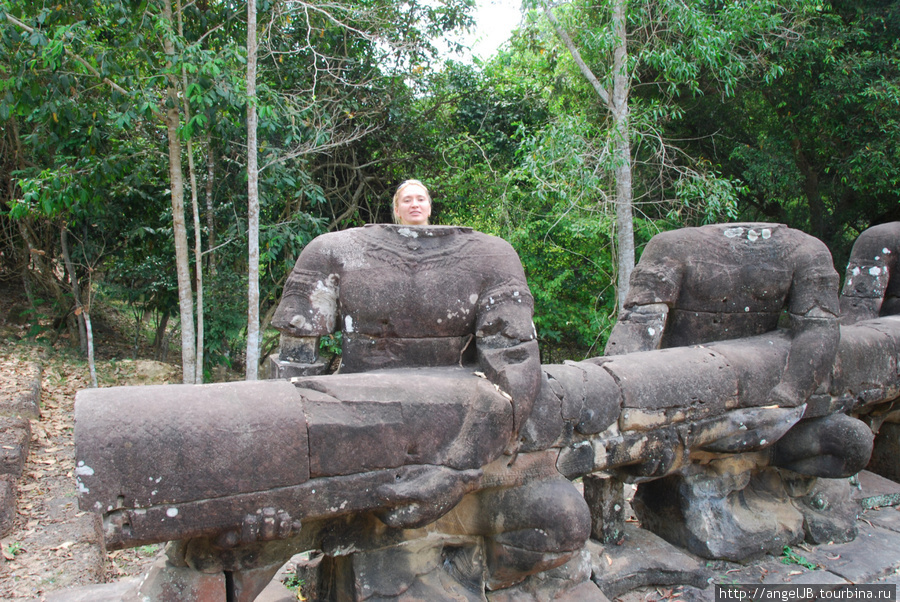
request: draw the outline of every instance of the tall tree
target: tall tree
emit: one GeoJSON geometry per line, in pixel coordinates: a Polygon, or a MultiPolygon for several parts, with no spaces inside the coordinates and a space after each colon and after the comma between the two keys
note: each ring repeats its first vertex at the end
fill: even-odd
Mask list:
{"type": "Polygon", "coordinates": [[[183,383],[196,383],[197,366],[196,359],[196,333],[194,327],[194,308],[189,255],[189,247],[184,205],[184,181],[182,165],[182,148],[180,136],[181,118],[180,104],[178,99],[179,87],[176,71],[175,40],[175,20],[171,0],[163,0],[161,17],[162,29],[162,43],[166,59],[165,120],[168,148],[170,192],[172,208],[172,220],[175,244],[175,261],[177,274],[181,325],[183,383]]]}
{"type": "Polygon", "coordinates": [[[788,46],[774,59],[784,71],[783,76],[762,85],[741,85],[731,106],[720,106],[703,99],[685,104],[684,129],[709,135],[713,127],[719,134],[714,141],[708,135],[697,138],[694,151],[719,161],[731,176],[743,178],[748,188],[741,201],[747,217],[783,222],[811,233],[829,244],[838,266],[847,258],[851,244],[862,230],[874,224],[900,219],[900,45],[896,42],[900,24],[900,2],[879,0],[852,2],[840,0],[821,6],[807,26],[808,34],[788,46]]]}
{"type": "Polygon", "coordinates": [[[725,3],[702,0],[683,1],[679,0],[575,0],[563,3],[539,2],[544,17],[609,116],[607,129],[608,164],[614,180],[618,250],[618,297],[620,309],[627,292],[629,275],[634,264],[633,213],[636,161],[647,163],[647,159],[633,156],[632,143],[638,141],[655,155],[651,162],[672,174],[646,177],[645,182],[670,182],[670,189],[660,188],[653,196],[675,200],[674,189],[700,191],[700,204],[704,188],[723,189],[714,171],[704,170],[702,162],[690,159],[660,135],[666,121],[677,115],[676,96],[686,93],[705,93],[697,84],[703,74],[722,95],[730,96],[739,80],[753,70],[764,69],[763,59],[773,40],[791,35],[789,25],[794,4],[763,0],[747,0],[725,3]],[[685,186],[682,182],[692,179],[710,180],[709,186],[685,186]],[[671,157],[680,157],[682,165],[673,164],[671,157]]]}
{"type": "Polygon", "coordinates": [[[248,277],[248,316],[246,366],[246,380],[254,380],[258,379],[258,370],[260,349],[259,316],[259,210],[257,122],[256,104],[257,52],[256,30],[257,26],[256,9],[256,0],[248,0],[247,32],[247,172],[248,188],[248,277]]]}
{"type": "Polygon", "coordinates": [[[623,308],[631,273],[635,263],[633,224],[633,199],[632,176],[631,131],[629,120],[629,95],[631,86],[629,73],[626,0],[614,0],[611,4],[611,33],[613,41],[611,73],[612,86],[610,91],[602,84],[583,58],[577,46],[554,14],[549,5],[543,5],[543,12],[571,55],[579,70],[600,98],[612,117],[611,133],[613,154],[612,159],[616,189],[615,194],[618,270],[618,300],[619,310],[623,308]]]}

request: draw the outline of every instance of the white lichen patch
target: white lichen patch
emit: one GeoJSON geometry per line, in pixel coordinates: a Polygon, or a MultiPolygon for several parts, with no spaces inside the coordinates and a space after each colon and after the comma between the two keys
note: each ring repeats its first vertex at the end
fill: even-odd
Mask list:
{"type": "Polygon", "coordinates": [[[477,301],[478,299],[478,295],[473,293],[469,297],[469,302],[474,305],[477,301]]]}
{"type": "Polygon", "coordinates": [[[771,229],[766,228],[761,230],[761,235],[764,240],[768,240],[771,236],[772,234],[771,229]]]}
{"type": "Polygon", "coordinates": [[[84,485],[81,481],[80,479],[76,479],[77,487],[79,492],[82,493],[88,493],[90,492],[89,488],[84,485]]]}
{"type": "Polygon", "coordinates": [[[751,242],[755,242],[760,236],[760,233],[753,229],[750,229],[748,232],[747,237],[751,242]]]}
{"type": "Polygon", "coordinates": [[[731,228],[727,228],[724,232],[725,237],[729,238],[733,238],[742,236],[744,232],[744,228],[740,227],[735,227],[731,228]]]}
{"type": "Polygon", "coordinates": [[[333,506],[329,508],[329,511],[333,513],[343,510],[348,506],[348,501],[346,500],[339,505],[341,506],[333,506]]]}
{"type": "Polygon", "coordinates": [[[353,318],[349,315],[344,317],[344,329],[345,333],[350,333],[354,332],[353,318]]]}
{"type": "Polygon", "coordinates": [[[881,268],[877,266],[872,266],[868,271],[869,275],[877,277],[880,276],[882,272],[881,268]]]}
{"type": "Polygon", "coordinates": [[[402,236],[412,238],[418,238],[419,234],[415,229],[405,228],[399,228],[398,233],[402,236]]]}
{"type": "Polygon", "coordinates": [[[336,322],[339,276],[336,274],[330,274],[326,279],[317,281],[315,289],[310,294],[309,300],[311,306],[319,316],[323,318],[325,322],[325,326],[329,331],[333,330],[336,322]]]}
{"type": "Polygon", "coordinates": [[[172,518],[176,517],[179,513],[179,512],[178,508],[173,507],[166,509],[166,515],[171,518],[172,518]]]}
{"type": "Polygon", "coordinates": [[[76,467],[75,474],[81,476],[91,476],[95,474],[94,470],[89,466],[85,465],[83,461],[80,461],[76,467]]]}

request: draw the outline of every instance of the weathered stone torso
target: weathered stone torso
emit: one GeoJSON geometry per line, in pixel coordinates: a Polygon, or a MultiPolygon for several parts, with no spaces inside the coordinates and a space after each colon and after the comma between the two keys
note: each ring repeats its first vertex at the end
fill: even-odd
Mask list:
{"type": "Polygon", "coordinates": [[[854,244],[848,264],[844,286],[841,295],[842,322],[847,323],[900,313],[900,278],[893,278],[898,262],[898,241],[900,241],[900,222],[892,222],[872,227],[863,232],[854,244]]]}
{"type": "Polygon", "coordinates": [[[780,224],[719,224],[681,230],[659,234],[649,243],[634,274],[625,307],[663,302],[671,308],[662,347],[672,347],[757,335],[776,329],[782,310],[801,316],[814,307],[828,307],[836,316],[837,310],[833,293],[837,280],[828,249],[820,241],[780,224]],[[822,295],[818,291],[829,291],[831,295],[822,295]]]}
{"type": "Polygon", "coordinates": [[[420,227],[372,225],[321,236],[305,248],[285,286],[285,294],[272,325],[293,336],[317,336],[343,330],[343,373],[394,367],[454,365],[474,358],[474,336],[501,334],[517,341],[534,339],[531,317],[533,302],[517,255],[505,241],[466,228],[436,226],[420,227]]]}

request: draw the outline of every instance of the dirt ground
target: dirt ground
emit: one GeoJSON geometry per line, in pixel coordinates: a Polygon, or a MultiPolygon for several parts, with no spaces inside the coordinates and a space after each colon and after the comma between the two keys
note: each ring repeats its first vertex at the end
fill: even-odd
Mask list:
{"type": "MultiPolygon", "coordinates": [[[[90,386],[88,365],[62,336],[53,346],[28,336],[30,326],[9,318],[9,308],[22,301],[0,291],[0,395],[7,395],[29,379],[36,365],[42,365],[41,420],[31,422],[32,433],[31,448],[23,474],[18,483],[18,508],[14,531],[0,541],[0,600],[41,599],[49,592],[78,585],[108,582],[143,573],[162,548],[157,545],[107,553],[103,548],[95,514],[79,510],[74,475],[73,411],[76,392],[90,386]]],[[[115,320],[98,319],[97,340],[98,354],[97,375],[101,386],[180,382],[180,369],[176,366],[150,360],[115,359],[133,354],[128,335],[117,331],[115,320]]]]}

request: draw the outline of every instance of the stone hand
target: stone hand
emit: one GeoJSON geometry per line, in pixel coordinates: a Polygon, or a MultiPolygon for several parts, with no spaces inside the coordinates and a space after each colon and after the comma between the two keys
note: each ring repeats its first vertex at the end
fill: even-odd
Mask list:
{"type": "Polygon", "coordinates": [[[395,528],[419,528],[436,520],[448,512],[468,493],[475,489],[483,473],[481,469],[457,470],[439,466],[424,465],[403,467],[397,470],[395,483],[380,486],[375,493],[388,508],[378,514],[383,523],[395,528]]]}

